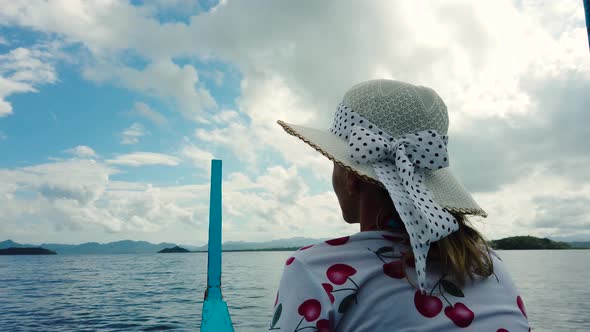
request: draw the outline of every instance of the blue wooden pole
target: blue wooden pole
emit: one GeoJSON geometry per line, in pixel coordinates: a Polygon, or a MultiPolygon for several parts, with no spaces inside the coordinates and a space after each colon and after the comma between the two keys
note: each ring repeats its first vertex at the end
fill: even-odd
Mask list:
{"type": "Polygon", "coordinates": [[[584,5],[585,14],[587,33],[589,45],[589,50],[590,48],[590,0],[585,0],[583,1],[584,5]]]}
{"type": "Polygon", "coordinates": [[[207,283],[209,299],[217,299],[221,300],[221,249],[222,199],[222,160],[212,160],[212,167],[210,193],[209,228],[208,253],[208,276],[207,283]]]}
{"type": "Polygon", "coordinates": [[[211,169],[210,203],[209,220],[208,262],[207,279],[207,288],[206,297],[203,306],[201,329],[202,332],[232,332],[234,331],[226,302],[222,300],[221,285],[221,259],[222,247],[221,243],[222,225],[222,160],[212,160],[211,169]]]}

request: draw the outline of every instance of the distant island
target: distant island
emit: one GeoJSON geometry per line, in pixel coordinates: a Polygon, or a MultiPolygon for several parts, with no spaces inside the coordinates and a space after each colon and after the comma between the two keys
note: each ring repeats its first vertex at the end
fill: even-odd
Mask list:
{"type": "MultiPolygon", "coordinates": [[[[21,244],[10,240],[0,241],[0,249],[42,247],[60,255],[81,254],[85,255],[92,254],[154,254],[160,252],[181,252],[179,251],[163,251],[163,249],[171,250],[177,247],[192,252],[207,252],[208,244],[199,246],[195,245],[168,243],[164,242],[158,244],[142,241],[125,240],[107,243],[90,242],[79,244],[53,244],[49,243],[35,244],[21,244]]],[[[327,238],[314,238],[294,237],[285,239],[277,239],[260,242],[232,241],[224,242],[222,247],[224,252],[259,251],[294,251],[302,247],[328,240],[327,238]]],[[[510,250],[531,249],[590,249],[590,241],[561,242],[545,238],[540,238],[529,236],[516,236],[490,241],[491,246],[496,249],[510,250]]]]}
{"type": "Polygon", "coordinates": [[[144,241],[135,241],[127,240],[105,243],[89,242],[75,245],[71,244],[59,244],[45,243],[38,245],[26,244],[22,244],[9,240],[4,241],[0,241],[0,249],[10,248],[41,247],[54,251],[61,255],[78,254],[152,254],[162,249],[175,246],[177,244],[171,243],[164,243],[154,244],[144,241]]]}
{"type": "Polygon", "coordinates": [[[515,236],[502,239],[496,240],[491,241],[493,249],[510,250],[528,250],[551,249],[576,249],[581,247],[574,247],[570,244],[565,242],[560,242],[551,240],[547,238],[539,238],[531,236],[515,236]]]}
{"type": "Polygon", "coordinates": [[[12,247],[4,249],[0,249],[0,255],[54,255],[57,253],[55,252],[44,248],[38,247],[29,247],[19,248],[12,247]]]}
{"type": "MultiPolygon", "coordinates": [[[[42,247],[56,252],[61,255],[86,255],[90,254],[94,255],[111,254],[154,254],[163,249],[170,248],[177,246],[195,252],[207,252],[207,244],[199,246],[193,245],[170,243],[165,242],[157,244],[144,241],[139,241],[125,240],[107,243],[90,242],[79,244],[57,244],[53,243],[31,244],[23,244],[15,242],[11,240],[0,241],[0,249],[26,247],[42,247]]],[[[227,241],[223,243],[223,251],[293,251],[301,247],[327,240],[328,239],[295,237],[286,239],[278,239],[262,242],[227,241]]]]}
{"type": "Polygon", "coordinates": [[[165,248],[157,252],[158,253],[189,253],[192,251],[188,251],[190,250],[177,246],[175,246],[171,248],[165,248]]]}

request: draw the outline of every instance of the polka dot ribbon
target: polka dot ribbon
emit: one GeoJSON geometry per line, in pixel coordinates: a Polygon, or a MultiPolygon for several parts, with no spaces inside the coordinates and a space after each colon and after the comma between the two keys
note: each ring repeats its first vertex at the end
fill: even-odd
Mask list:
{"type": "Polygon", "coordinates": [[[331,129],[331,133],[347,140],[350,158],[358,163],[372,163],[376,174],[388,191],[409,235],[415,258],[415,264],[420,291],[426,291],[426,259],[431,243],[445,237],[458,229],[458,224],[452,215],[435,202],[432,194],[424,184],[424,170],[435,170],[449,166],[447,148],[448,136],[439,135],[435,130],[429,130],[408,134],[395,139],[361,116],[344,105],[340,104],[336,113],[335,119],[331,129]]]}

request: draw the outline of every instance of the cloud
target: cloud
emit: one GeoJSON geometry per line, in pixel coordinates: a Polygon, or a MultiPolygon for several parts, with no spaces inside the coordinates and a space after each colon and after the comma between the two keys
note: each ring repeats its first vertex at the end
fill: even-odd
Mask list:
{"type": "Polygon", "coordinates": [[[192,162],[193,165],[199,169],[208,169],[212,159],[215,157],[208,151],[199,148],[193,145],[186,145],[180,150],[180,155],[192,162]]]}
{"type": "Polygon", "coordinates": [[[110,64],[99,64],[93,67],[86,67],[83,71],[83,75],[87,79],[99,82],[112,82],[117,85],[149,95],[158,97],[165,101],[173,103],[173,109],[177,109],[185,118],[200,122],[209,122],[204,118],[205,112],[217,106],[215,101],[206,88],[200,83],[196,69],[191,65],[179,66],[170,59],[160,59],[152,62],[143,70],[110,64]]]}
{"type": "Polygon", "coordinates": [[[37,87],[41,85],[55,83],[57,80],[57,75],[53,61],[55,56],[47,46],[43,45],[37,45],[30,48],[25,48],[21,47],[13,49],[7,53],[0,55],[0,117],[8,116],[13,113],[12,105],[6,101],[6,97],[19,93],[23,93],[38,92],[37,87]]]}
{"type": "Polygon", "coordinates": [[[54,226],[58,228],[79,229],[91,224],[99,226],[110,231],[115,231],[121,228],[121,221],[113,218],[102,218],[106,216],[97,210],[96,205],[106,189],[109,177],[117,171],[103,164],[90,160],[78,159],[48,163],[25,167],[12,170],[6,169],[0,169],[0,183],[4,184],[0,189],[0,194],[3,198],[0,202],[0,209],[3,213],[0,217],[0,223],[6,225],[9,229],[15,227],[20,228],[29,223],[31,219],[38,221],[50,219],[54,221],[54,226]]]}
{"type": "Polygon", "coordinates": [[[32,190],[38,192],[47,199],[73,199],[82,205],[95,200],[101,194],[110,175],[115,174],[115,170],[103,164],[90,160],[81,160],[70,160],[25,167],[15,171],[10,171],[2,170],[7,179],[11,174],[14,181],[25,190],[32,190]]]}
{"type": "Polygon", "coordinates": [[[87,146],[83,145],[79,145],[75,147],[70,149],[65,150],[65,152],[69,153],[77,157],[82,158],[96,157],[97,156],[94,150],[91,148],[87,146]]]}
{"type": "Polygon", "coordinates": [[[560,235],[565,235],[568,233],[571,235],[578,235],[582,232],[590,235],[588,231],[590,228],[590,200],[586,191],[581,195],[573,195],[570,197],[564,197],[544,196],[536,197],[533,201],[537,206],[536,214],[534,222],[534,226],[539,228],[552,230],[554,233],[557,229],[560,235]]]}
{"type": "MultiPolygon", "coordinates": [[[[112,165],[90,160],[72,159],[10,170],[0,169],[0,221],[0,225],[11,230],[7,235],[15,234],[14,230],[20,230],[22,236],[37,238],[38,230],[42,228],[48,230],[39,241],[47,241],[47,237],[60,233],[77,234],[87,234],[90,230],[96,237],[108,234],[140,234],[147,238],[159,239],[169,229],[175,229],[174,242],[183,241],[202,244],[206,242],[206,221],[208,217],[209,183],[177,186],[156,186],[146,183],[114,181],[109,177],[118,172],[112,165]]],[[[311,193],[304,179],[293,165],[289,168],[274,166],[265,170],[261,176],[251,177],[243,173],[229,173],[224,183],[224,239],[229,240],[268,240],[269,232],[279,238],[291,237],[293,233],[311,237],[326,237],[334,234],[334,228],[342,235],[355,230],[355,226],[342,224],[334,192],[311,193]]]]}
{"type": "Polygon", "coordinates": [[[226,125],[232,122],[238,121],[240,116],[238,112],[234,110],[221,110],[216,114],[212,116],[212,120],[217,123],[225,124],[226,125]]]}
{"type": "Polygon", "coordinates": [[[195,130],[195,137],[201,141],[217,147],[228,148],[238,159],[247,163],[253,170],[259,165],[259,156],[272,152],[277,153],[290,163],[299,166],[314,170],[314,174],[321,175],[331,171],[331,162],[305,145],[285,133],[281,127],[276,124],[276,119],[295,120],[295,113],[300,123],[311,123],[317,109],[312,107],[308,108],[302,102],[278,77],[274,79],[252,80],[243,85],[241,98],[238,103],[240,112],[247,115],[248,121],[239,118],[211,129],[201,128],[195,130]]]}
{"type": "Polygon", "coordinates": [[[348,225],[343,223],[335,194],[331,191],[311,194],[304,178],[294,165],[288,168],[277,166],[273,166],[266,169],[261,176],[249,177],[242,173],[232,173],[229,180],[224,183],[224,229],[226,239],[237,239],[268,240],[268,234],[272,233],[274,238],[292,237],[295,231],[298,236],[319,237],[327,237],[337,235],[342,235],[358,231],[358,225],[348,225]]]}
{"type": "Polygon", "coordinates": [[[180,159],[173,156],[159,153],[145,152],[136,152],[117,156],[113,159],[106,160],[106,164],[136,167],[148,165],[160,165],[175,166],[180,163],[180,159]]]}
{"type": "Polygon", "coordinates": [[[145,118],[149,120],[155,124],[161,126],[168,124],[168,120],[161,114],[152,109],[148,104],[141,102],[136,102],[131,113],[136,114],[145,118]]]}
{"type": "Polygon", "coordinates": [[[485,233],[489,238],[494,239],[517,235],[529,235],[555,238],[560,237],[590,238],[590,232],[583,229],[583,225],[588,225],[587,218],[590,213],[590,205],[584,205],[590,195],[590,184],[586,182],[580,182],[555,173],[550,169],[540,166],[514,181],[503,185],[497,190],[483,193],[475,193],[475,198],[489,214],[488,219],[475,218],[475,225],[485,233]]]}
{"type": "Polygon", "coordinates": [[[512,116],[505,120],[501,119],[474,120],[463,131],[456,131],[450,135],[449,148],[451,155],[456,158],[451,161],[453,166],[464,180],[466,187],[476,191],[495,191],[502,185],[512,183],[523,177],[539,166],[551,169],[557,174],[578,181],[589,182],[590,178],[585,166],[590,162],[590,149],[587,143],[590,137],[585,125],[590,119],[586,105],[590,105],[590,81],[579,74],[573,74],[566,78],[547,80],[531,79],[526,89],[536,103],[534,113],[524,115],[512,116]]]}
{"type": "MultiPolygon", "coordinates": [[[[449,107],[451,165],[490,215],[490,222],[481,226],[492,236],[522,233],[557,234],[559,230],[547,229],[553,207],[540,207],[554,197],[557,205],[576,210],[585,192],[578,187],[589,183],[586,127],[590,70],[583,16],[578,4],[503,0],[480,3],[465,0],[422,2],[381,2],[321,1],[302,6],[283,1],[224,2],[210,12],[191,16],[183,23],[163,21],[157,8],[177,8],[178,1],[164,2],[136,7],[124,2],[7,2],[0,14],[0,21],[55,35],[88,51],[88,61],[83,63],[83,76],[96,82],[112,84],[163,100],[188,119],[197,121],[193,136],[198,141],[182,149],[181,156],[201,166],[210,156],[199,147],[230,151],[246,172],[229,175],[234,189],[228,208],[232,215],[228,230],[237,238],[248,219],[279,234],[288,230],[304,233],[312,229],[304,218],[324,217],[332,231],[337,229],[338,211],[331,193],[315,194],[301,185],[329,175],[331,163],[307,146],[284,133],[274,122],[278,119],[327,129],[336,106],[350,85],[381,76],[432,86],[443,98],[449,107]],[[225,79],[208,69],[198,70],[194,63],[206,64],[210,61],[227,63],[241,71],[240,94],[231,110],[221,110],[200,78],[225,79]],[[281,180],[274,183],[267,178],[251,175],[264,172],[281,180]],[[125,62],[128,57],[141,59],[141,65],[125,62]],[[566,192],[568,201],[557,199],[566,192]]],[[[107,160],[107,165],[141,165],[155,158],[130,154],[107,160]]],[[[145,104],[137,103],[133,111],[157,123],[165,120],[145,104]]],[[[4,91],[30,91],[41,83],[12,81],[4,91]]],[[[183,187],[159,191],[188,195],[183,187]]],[[[61,189],[44,190],[58,197],[68,195],[61,189]]],[[[248,228],[242,236],[258,236],[254,228],[248,228]]],[[[161,161],[155,163],[178,164],[180,159],[161,161]]],[[[583,210],[571,217],[585,216],[583,210]]]]}
{"type": "Polygon", "coordinates": [[[168,188],[159,188],[143,183],[134,183],[111,181],[110,176],[119,172],[109,165],[91,160],[72,159],[14,169],[15,170],[0,169],[0,211],[0,224],[8,229],[26,229],[33,219],[34,226],[29,231],[36,235],[40,228],[49,225],[48,232],[83,232],[101,230],[109,233],[130,232],[150,232],[158,230],[170,223],[195,224],[194,211],[194,200],[205,193],[206,186],[192,186],[168,188]]]}
{"type": "Polygon", "coordinates": [[[136,144],[139,142],[139,138],[146,135],[148,133],[144,127],[144,126],[138,123],[133,123],[133,124],[122,132],[121,144],[136,144]]]}

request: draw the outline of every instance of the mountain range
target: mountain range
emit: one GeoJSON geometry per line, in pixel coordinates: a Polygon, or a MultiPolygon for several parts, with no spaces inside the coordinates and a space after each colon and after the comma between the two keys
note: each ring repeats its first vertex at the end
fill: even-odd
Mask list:
{"type": "Polygon", "coordinates": [[[54,251],[60,254],[124,254],[133,253],[137,254],[142,253],[155,253],[165,248],[174,247],[176,244],[168,243],[153,244],[145,241],[136,241],[126,240],[102,244],[95,242],[90,242],[77,245],[61,244],[54,244],[46,243],[38,245],[22,244],[9,240],[0,242],[0,249],[3,249],[11,247],[15,248],[32,247],[40,247],[54,251]]]}
{"type": "MultiPolygon", "coordinates": [[[[178,245],[174,243],[164,243],[155,244],[144,241],[138,241],[126,240],[102,244],[95,242],[90,242],[77,245],[44,243],[39,245],[26,244],[22,244],[9,240],[0,242],[0,249],[13,248],[36,247],[40,247],[54,251],[60,254],[131,254],[156,253],[164,249],[179,246],[194,251],[203,252],[207,251],[208,246],[178,245]]],[[[288,239],[273,240],[266,242],[253,242],[233,241],[225,242],[222,247],[224,251],[239,250],[255,250],[277,248],[296,248],[323,241],[326,239],[314,239],[298,237],[288,239]]]]}
{"type": "MultiPolygon", "coordinates": [[[[157,244],[144,241],[138,241],[126,240],[102,244],[95,242],[90,242],[77,245],[65,244],[54,244],[46,243],[38,245],[24,244],[17,243],[11,240],[7,240],[0,242],[0,249],[12,248],[36,247],[40,247],[54,251],[60,254],[132,254],[155,253],[164,249],[177,246],[198,252],[206,252],[208,246],[180,245],[164,242],[157,244]]],[[[291,248],[297,248],[327,240],[328,239],[317,239],[301,237],[293,237],[293,238],[273,240],[264,242],[229,241],[224,243],[222,247],[224,251],[249,250],[261,250],[291,248]]],[[[590,241],[567,242],[573,248],[590,248],[590,241]]]]}

